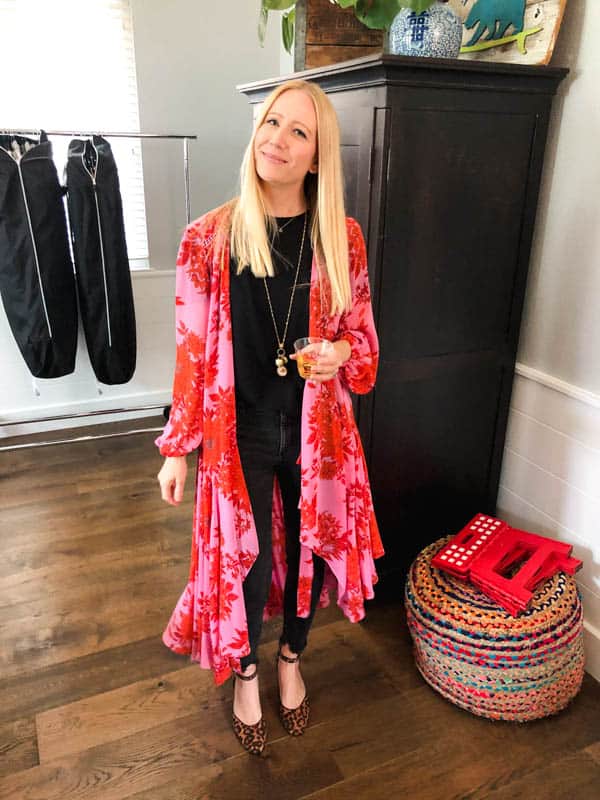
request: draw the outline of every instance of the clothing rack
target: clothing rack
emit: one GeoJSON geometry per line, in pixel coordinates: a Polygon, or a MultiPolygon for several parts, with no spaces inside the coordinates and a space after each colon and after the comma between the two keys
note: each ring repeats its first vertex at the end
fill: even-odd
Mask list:
{"type": "MultiPolygon", "coordinates": [[[[43,129],[47,136],[60,136],[90,138],[96,135],[105,138],[164,139],[183,140],[184,179],[186,214],[186,221],[188,225],[191,220],[190,191],[189,180],[189,140],[196,140],[198,135],[178,134],[164,134],[125,132],[73,131],[56,131],[43,129]]],[[[41,129],[15,129],[0,129],[0,135],[25,136],[41,136],[41,129]]]]}
{"type": "MultiPolygon", "coordinates": [[[[198,135],[186,134],[165,134],[125,132],[73,131],[58,131],[43,129],[47,136],[61,136],[89,138],[95,135],[105,138],[165,139],[183,140],[184,178],[186,214],[186,221],[188,225],[191,220],[190,190],[189,181],[189,140],[196,140],[198,135]]],[[[100,415],[163,409],[165,404],[127,408],[119,408],[19,420],[2,423],[0,427],[4,428],[9,426],[31,424],[100,415]]],[[[0,446],[0,452],[35,447],[116,437],[151,432],[158,432],[163,428],[143,428],[111,433],[82,436],[65,439],[46,440],[5,446],[0,446]]],[[[41,136],[41,129],[4,128],[0,130],[0,135],[25,136],[41,136]]]]}

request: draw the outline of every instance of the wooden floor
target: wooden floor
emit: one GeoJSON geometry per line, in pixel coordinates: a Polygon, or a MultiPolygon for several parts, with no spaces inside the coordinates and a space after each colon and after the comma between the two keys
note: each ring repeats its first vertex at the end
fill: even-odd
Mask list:
{"type": "Polygon", "coordinates": [[[155,477],[161,463],[149,433],[135,436],[0,453],[0,798],[14,800],[145,800],[370,799],[450,800],[456,798],[507,800],[600,799],[600,685],[587,675],[581,693],[566,711],[554,718],[521,725],[483,720],[454,707],[424,684],[414,665],[398,585],[396,598],[371,604],[366,622],[351,626],[334,607],[319,612],[303,664],[313,706],[312,723],[303,738],[290,739],[278,724],[274,662],[277,624],[266,625],[260,674],[270,741],[262,758],[243,754],[229,726],[231,685],[215,689],[210,674],[164,648],[159,637],[187,577],[192,498],[176,510],[161,503],[155,477]]]}

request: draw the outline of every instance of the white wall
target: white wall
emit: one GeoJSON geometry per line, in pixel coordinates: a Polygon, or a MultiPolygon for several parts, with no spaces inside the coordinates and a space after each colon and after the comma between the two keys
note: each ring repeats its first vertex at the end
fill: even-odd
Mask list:
{"type": "MultiPolygon", "coordinates": [[[[235,85],[280,74],[280,53],[278,19],[271,20],[264,49],[259,48],[256,34],[259,4],[245,2],[209,3],[202,0],[132,0],[141,130],[153,133],[177,133],[198,134],[198,142],[190,144],[192,219],[236,193],[238,168],[251,128],[251,112],[245,97],[236,93],[235,85]]],[[[0,305],[0,439],[9,436],[90,423],[90,419],[1,428],[4,422],[92,410],[167,403],[170,396],[174,357],[174,265],[178,243],[185,224],[182,142],[155,141],[144,145],[143,152],[151,273],[132,273],[137,322],[138,362],[134,377],[126,386],[98,386],[80,336],[76,369],[72,375],[52,380],[33,380],[20,355],[9,328],[4,311],[0,305]]],[[[113,417],[94,418],[106,422],[113,417]]]]}
{"type": "Polygon", "coordinates": [[[600,136],[600,13],[591,0],[568,3],[552,64],[570,67],[571,73],[562,85],[553,112],[527,292],[500,487],[498,515],[520,527],[574,543],[574,555],[585,562],[577,578],[584,601],[586,669],[600,681],[600,306],[600,158],[597,153],[600,136]]]}
{"type": "MultiPolygon", "coordinates": [[[[251,115],[247,99],[234,89],[238,84],[280,74],[279,32],[276,19],[270,20],[264,49],[259,47],[257,37],[258,3],[236,2],[210,3],[205,0],[172,0],[168,4],[157,0],[132,0],[141,128],[149,132],[195,133],[199,140],[190,143],[192,218],[224,202],[237,192],[239,165],[250,133],[251,115]]],[[[185,221],[182,144],[156,141],[144,143],[144,170],[151,265],[159,269],[172,267],[176,250],[185,221]]]]}
{"type": "Polygon", "coordinates": [[[600,338],[600,317],[597,300],[600,293],[600,157],[598,153],[600,126],[600,52],[597,45],[600,32],[600,16],[597,3],[590,0],[568,3],[552,63],[570,68],[570,74],[562,84],[555,104],[548,146],[541,202],[527,294],[519,357],[523,363],[600,395],[600,360],[598,353],[600,338]]]}

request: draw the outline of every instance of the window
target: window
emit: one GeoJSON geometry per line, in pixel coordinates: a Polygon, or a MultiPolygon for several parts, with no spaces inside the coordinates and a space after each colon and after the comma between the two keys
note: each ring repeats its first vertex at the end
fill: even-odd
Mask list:
{"type": "MultiPolygon", "coordinates": [[[[129,0],[0,0],[0,67],[3,78],[0,128],[14,128],[93,132],[117,132],[140,131],[131,8],[129,0]]],[[[112,138],[110,142],[118,168],[123,204],[129,257],[132,268],[149,266],[142,164],[141,140],[112,138]]],[[[70,137],[50,137],[59,174],[62,179],[70,137]]]]}

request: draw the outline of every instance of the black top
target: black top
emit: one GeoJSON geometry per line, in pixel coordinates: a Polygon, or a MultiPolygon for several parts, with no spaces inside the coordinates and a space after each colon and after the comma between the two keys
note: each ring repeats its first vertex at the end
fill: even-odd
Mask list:
{"type": "MultiPolygon", "coordinates": [[[[278,345],[265,289],[266,279],[279,334],[283,335],[301,244],[304,218],[303,214],[292,218],[277,218],[277,224],[284,230],[274,235],[272,252],[275,277],[255,278],[249,268],[237,275],[237,261],[232,257],[230,261],[230,292],[236,397],[237,404],[253,407],[258,406],[299,416],[304,381],[299,377],[295,361],[288,360],[286,377],[277,375],[275,360],[278,345]]],[[[309,335],[309,295],[312,255],[310,239],[310,220],[308,218],[301,265],[284,347],[288,356],[292,353],[294,340],[309,335]]]]}

